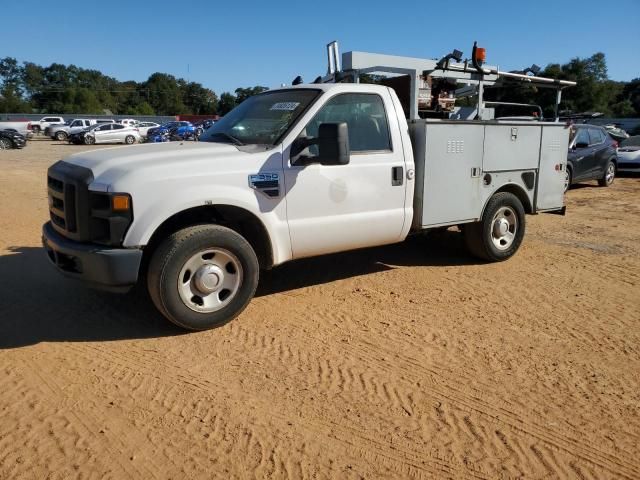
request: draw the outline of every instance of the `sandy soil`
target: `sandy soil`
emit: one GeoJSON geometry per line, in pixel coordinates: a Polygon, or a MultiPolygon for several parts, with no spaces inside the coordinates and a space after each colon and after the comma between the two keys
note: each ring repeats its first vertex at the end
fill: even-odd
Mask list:
{"type": "Polygon", "coordinates": [[[480,264],[466,254],[458,232],[448,232],[404,244],[290,263],[265,275],[258,296],[240,318],[218,330],[187,335],[168,324],[140,293],[121,296],[89,291],[62,278],[48,265],[40,245],[40,227],[47,217],[45,170],[52,162],[79,148],[44,140],[31,142],[23,151],[0,151],[0,479],[8,478],[423,478],[640,478],[640,177],[619,178],[609,190],[588,183],[568,192],[568,216],[542,215],[529,217],[524,245],[514,258],[502,264],[480,264]]]}

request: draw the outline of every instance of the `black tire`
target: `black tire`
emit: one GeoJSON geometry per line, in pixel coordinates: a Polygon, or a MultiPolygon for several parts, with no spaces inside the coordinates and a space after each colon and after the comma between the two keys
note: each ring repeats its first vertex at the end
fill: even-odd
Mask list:
{"type": "Polygon", "coordinates": [[[40,133],[41,129],[39,126],[32,126],[32,131],[34,135],[38,135],[40,133]]]}
{"type": "Polygon", "coordinates": [[[205,330],[223,325],[235,318],[244,310],[254,296],[259,277],[259,264],[254,250],[244,237],[231,229],[217,225],[198,225],[183,229],[171,235],[161,243],[152,255],[147,272],[147,286],[154,305],[169,320],[180,327],[190,330],[205,330]],[[198,272],[190,272],[185,284],[183,271],[192,259],[211,249],[217,249],[228,253],[233,256],[239,266],[239,285],[227,304],[215,311],[201,312],[194,310],[197,306],[184,301],[179,287],[181,277],[184,285],[189,284],[192,289],[198,272]]]}
{"type": "Polygon", "coordinates": [[[91,136],[85,135],[84,139],[84,143],[87,145],[91,145],[95,144],[95,137],[91,136]]]}
{"type": "Polygon", "coordinates": [[[466,246],[471,254],[483,260],[494,262],[506,260],[515,254],[521,245],[525,232],[525,212],[521,202],[514,194],[507,192],[501,192],[494,195],[487,204],[481,221],[464,225],[464,235],[466,246]],[[496,243],[501,244],[504,238],[494,236],[495,228],[499,229],[501,225],[494,225],[498,222],[502,222],[502,219],[497,217],[501,212],[507,214],[503,218],[512,237],[509,242],[505,241],[504,246],[498,247],[496,243]],[[513,225],[509,225],[509,221],[513,221],[513,225]]]}
{"type": "Polygon", "coordinates": [[[130,135],[129,135],[125,137],[125,144],[130,145],[134,144],[135,142],[136,141],[134,136],[130,135]]]}
{"type": "Polygon", "coordinates": [[[13,148],[13,145],[11,141],[5,138],[0,138],[0,150],[13,148]]]}
{"type": "Polygon", "coordinates": [[[616,173],[616,168],[615,164],[612,160],[608,160],[604,173],[602,178],[598,179],[599,186],[603,187],[607,187],[611,186],[614,182],[616,173]]]}
{"type": "Polygon", "coordinates": [[[55,133],[55,138],[59,141],[63,141],[67,138],[67,134],[63,131],[59,131],[55,133]]]}
{"type": "Polygon", "coordinates": [[[566,177],[565,179],[565,183],[564,192],[565,193],[571,188],[572,180],[573,180],[571,167],[567,166],[565,175],[568,177],[568,182],[566,177]]]}

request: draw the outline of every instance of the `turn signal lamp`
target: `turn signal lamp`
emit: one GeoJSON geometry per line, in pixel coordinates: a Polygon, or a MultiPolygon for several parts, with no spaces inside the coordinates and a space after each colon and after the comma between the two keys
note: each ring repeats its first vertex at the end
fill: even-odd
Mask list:
{"type": "Polygon", "coordinates": [[[128,211],[130,208],[130,197],[127,195],[114,195],[112,198],[112,211],[128,211]]]}

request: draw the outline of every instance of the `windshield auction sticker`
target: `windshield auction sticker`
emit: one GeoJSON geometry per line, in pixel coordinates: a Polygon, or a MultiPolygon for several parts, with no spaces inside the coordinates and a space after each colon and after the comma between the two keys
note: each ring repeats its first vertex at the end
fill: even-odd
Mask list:
{"type": "Polygon", "coordinates": [[[295,110],[300,104],[299,102],[278,102],[273,105],[270,109],[270,110],[274,110],[291,111],[295,110]]]}

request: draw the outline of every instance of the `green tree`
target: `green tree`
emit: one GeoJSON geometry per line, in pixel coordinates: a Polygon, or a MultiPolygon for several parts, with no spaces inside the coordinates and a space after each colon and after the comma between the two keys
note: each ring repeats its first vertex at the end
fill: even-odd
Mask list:
{"type": "Polygon", "coordinates": [[[242,88],[238,88],[235,90],[236,98],[236,105],[241,103],[248,98],[252,96],[263,92],[269,89],[263,86],[253,86],[255,87],[242,88]]]}
{"type": "Polygon", "coordinates": [[[161,73],[153,73],[145,83],[144,88],[146,89],[148,97],[148,102],[158,115],[175,115],[181,113],[188,113],[183,102],[177,79],[172,75],[161,73]]]}
{"type": "Polygon", "coordinates": [[[230,112],[236,105],[236,97],[232,94],[228,92],[224,92],[220,95],[220,99],[218,103],[218,114],[222,116],[230,112]]]}

